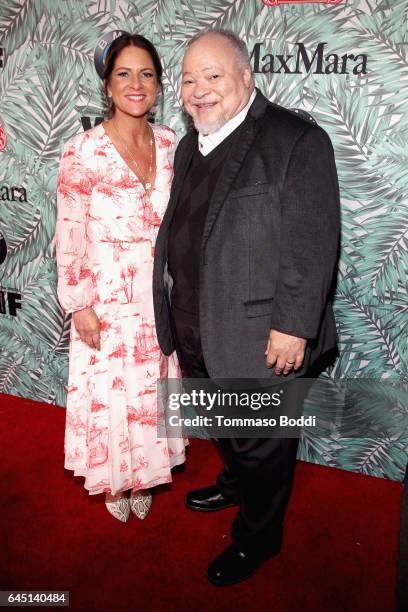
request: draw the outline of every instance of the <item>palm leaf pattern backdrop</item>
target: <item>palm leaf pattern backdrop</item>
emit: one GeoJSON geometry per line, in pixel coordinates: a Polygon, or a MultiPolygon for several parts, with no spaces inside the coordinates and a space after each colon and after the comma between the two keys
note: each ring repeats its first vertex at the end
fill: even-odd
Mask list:
{"type": "MultiPolygon", "coordinates": [[[[258,41],[263,43],[261,54],[295,55],[299,40],[312,55],[319,42],[327,42],[325,53],[365,53],[368,57],[367,74],[317,74],[303,70],[302,74],[257,73],[257,84],[271,100],[288,107],[305,108],[326,129],[332,139],[336,155],[342,198],[342,247],[340,272],[335,306],[342,353],[336,365],[326,376],[393,380],[407,384],[408,345],[407,340],[408,188],[408,112],[406,104],[408,93],[408,0],[347,0],[337,5],[287,3],[268,7],[258,0],[33,0],[0,0],[0,46],[4,48],[3,67],[0,71],[0,113],[8,138],[7,148],[0,153],[0,186],[25,186],[28,201],[1,199],[0,229],[8,246],[8,256],[0,268],[1,289],[21,293],[23,306],[16,316],[0,315],[0,391],[64,406],[66,397],[69,321],[57,304],[54,255],[55,195],[59,156],[63,142],[82,129],[81,117],[102,117],[101,87],[93,65],[93,53],[98,40],[111,31],[120,29],[143,34],[157,45],[164,63],[164,91],[158,107],[158,120],[173,127],[181,137],[187,127],[180,106],[179,87],[181,59],[188,38],[207,27],[230,27],[247,41],[250,51],[258,41]]],[[[408,441],[404,430],[380,437],[303,436],[299,456],[306,460],[401,481],[407,461],[408,441]]],[[[406,417],[407,408],[379,389],[376,399],[378,414],[387,410],[398,410],[406,417]]]]}

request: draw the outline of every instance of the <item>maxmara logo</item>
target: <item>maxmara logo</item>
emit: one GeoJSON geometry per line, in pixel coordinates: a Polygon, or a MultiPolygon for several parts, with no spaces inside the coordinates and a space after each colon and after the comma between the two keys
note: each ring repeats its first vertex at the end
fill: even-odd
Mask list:
{"type": "Polygon", "coordinates": [[[283,4],[318,4],[333,5],[337,5],[345,1],[343,0],[262,0],[263,4],[267,6],[277,6],[283,4]]]}
{"type": "Polygon", "coordinates": [[[0,200],[4,202],[4,201],[13,202],[19,201],[20,202],[27,202],[27,194],[26,189],[22,186],[16,186],[0,185],[0,200]]]}
{"type": "Polygon", "coordinates": [[[350,53],[339,54],[331,51],[327,48],[327,42],[319,42],[313,49],[307,49],[304,43],[300,42],[295,43],[293,51],[290,55],[264,53],[265,47],[265,42],[258,42],[253,47],[250,59],[252,64],[254,73],[293,74],[311,73],[316,74],[353,74],[358,75],[367,73],[367,66],[368,56],[362,53],[358,54],[350,53]]]}

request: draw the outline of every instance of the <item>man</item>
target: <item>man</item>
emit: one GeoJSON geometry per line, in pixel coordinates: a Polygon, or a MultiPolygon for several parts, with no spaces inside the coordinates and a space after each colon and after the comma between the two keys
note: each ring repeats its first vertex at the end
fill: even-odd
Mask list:
{"type": "MultiPolygon", "coordinates": [[[[330,297],[337,256],[339,225],[339,194],[334,159],[329,137],[315,122],[269,102],[255,87],[246,46],[238,37],[227,31],[209,31],[195,37],[189,44],[183,61],[182,96],[186,112],[192,117],[195,127],[181,141],[175,156],[174,180],[169,205],[158,235],[155,258],[154,292],[157,333],[162,350],[169,355],[176,347],[183,375],[189,378],[269,379],[270,383],[312,374],[323,356],[336,347],[336,335],[330,297]]],[[[218,444],[226,464],[215,485],[188,493],[186,504],[192,510],[215,511],[239,503],[239,510],[232,527],[232,545],[210,564],[206,575],[214,585],[227,585],[247,579],[264,560],[280,552],[283,522],[292,482],[298,439],[219,439],[218,444]]]]}

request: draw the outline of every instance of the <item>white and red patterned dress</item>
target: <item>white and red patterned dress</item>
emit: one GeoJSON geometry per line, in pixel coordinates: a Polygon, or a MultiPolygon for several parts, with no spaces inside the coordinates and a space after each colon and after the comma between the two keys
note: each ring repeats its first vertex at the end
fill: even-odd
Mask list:
{"type": "Polygon", "coordinates": [[[156,149],[156,182],[151,197],[147,196],[140,182],[121,157],[102,126],[77,135],[65,145],[60,167],[57,198],[58,210],[56,237],[58,273],[58,297],[65,312],[72,312],[92,306],[101,321],[101,351],[92,349],[82,342],[72,323],[70,345],[68,393],[65,438],[65,467],[85,479],[84,485],[90,494],[109,492],[113,494],[130,489],[144,489],[171,481],[171,468],[185,461],[185,441],[181,438],[159,438],[157,431],[157,379],[178,378],[180,374],[176,356],[165,357],[160,350],[155,330],[152,291],[153,255],[156,235],[168,201],[175,144],[175,132],[163,126],[153,126],[156,149]]]}

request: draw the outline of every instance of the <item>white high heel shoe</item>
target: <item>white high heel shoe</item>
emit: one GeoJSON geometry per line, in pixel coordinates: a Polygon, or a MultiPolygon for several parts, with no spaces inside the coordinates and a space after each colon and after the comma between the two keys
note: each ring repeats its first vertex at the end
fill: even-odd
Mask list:
{"type": "Polygon", "coordinates": [[[107,494],[105,500],[105,504],[108,511],[112,516],[122,522],[127,522],[130,512],[130,506],[129,499],[121,494],[114,496],[107,494]]]}
{"type": "Polygon", "coordinates": [[[152,496],[149,491],[145,492],[138,491],[132,492],[130,498],[130,508],[133,513],[140,519],[146,518],[152,504],[152,496]]]}

